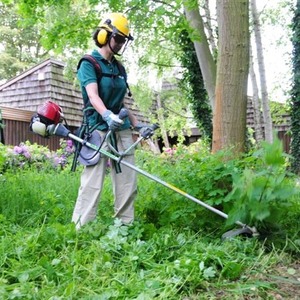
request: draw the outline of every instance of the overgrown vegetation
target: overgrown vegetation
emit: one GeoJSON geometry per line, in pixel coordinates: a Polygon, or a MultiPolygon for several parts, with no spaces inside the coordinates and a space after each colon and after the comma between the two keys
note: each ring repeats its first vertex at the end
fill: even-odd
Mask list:
{"type": "Polygon", "coordinates": [[[296,173],[300,174],[300,125],[299,121],[300,115],[300,62],[300,5],[298,1],[297,2],[293,22],[293,59],[293,84],[291,92],[291,130],[292,134],[291,147],[291,153],[293,157],[292,165],[292,170],[296,173]]]}
{"type": "MultiPolygon", "coordinates": [[[[228,299],[272,299],[280,297],[291,299],[299,297],[299,256],[300,248],[299,191],[294,176],[286,171],[287,159],[283,154],[278,141],[271,145],[266,144],[261,150],[240,158],[230,159],[230,152],[210,155],[207,145],[199,143],[167,149],[160,157],[141,150],[137,150],[137,163],[139,167],[180,188],[192,195],[228,213],[232,217],[227,221],[209,211],[143,176],[139,176],[139,194],[136,204],[136,220],[131,226],[123,226],[118,219],[113,219],[111,180],[106,178],[104,191],[97,219],[77,231],[70,221],[79,183],[80,168],[74,173],[70,172],[68,163],[58,168],[39,160],[28,154],[29,166],[22,153],[7,156],[7,147],[1,146],[0,160],[5,168],[0,176],[0,298],[5,299],[228,299]],[[261,236],[247,239],[242,237],[221,241],[221,234],[235,226],[228,226],[236,219],[249,222],[264,232],[261,236]],[[23,161],[23,168],[18,168],[9,161],[23,161]]],[[[37,155],[39,147],[41,157],[46,148],[28,145],[37,155]]],[[[64,153],[67,145],[59,153],[64,153]]]]}
{"type": "Polygon", "coordinates": [[[180,45],[182,51],[178,58],[181,61],[182,65],[185,69],[182,80],[180,81],[180,85],[183,91],[185,91],[187,98],[191,104],[192,111],[198,126],[204,134],[202,135],[211,140],[212,136],[212,113],[207,93],[205,89],[202,74],[197,61],[197,57],[193,42],[190,40],[188,33],[185,29],[180,35],[178,44],[180,45]]]}

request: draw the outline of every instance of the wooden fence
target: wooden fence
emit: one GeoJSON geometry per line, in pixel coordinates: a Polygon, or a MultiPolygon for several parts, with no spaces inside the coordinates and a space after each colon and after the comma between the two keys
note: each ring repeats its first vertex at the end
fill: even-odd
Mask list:
{"type": "Polygon", "coordinates": [[[284,152],[289,154],[290,152],[291,135],[290,132],[289,127],[288,125],[284,125],[276,126],[275,124],[275,129],[277,133],[278,138],[282,141],[283,148],[284,152]]]}

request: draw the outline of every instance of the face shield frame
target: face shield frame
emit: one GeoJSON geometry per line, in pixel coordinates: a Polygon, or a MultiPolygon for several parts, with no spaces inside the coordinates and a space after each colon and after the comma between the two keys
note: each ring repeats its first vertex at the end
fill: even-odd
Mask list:
{"type": "Polygon", "coordinates": [[[130,34],[127,36],[125,35],[116,28],[115,26],[111,25],[112,29],[112,33],[111,31],[110,34],[108,41],[108,44],[112,52],[116,55],[122,55],[127,48],[134,39],[130,34]],[[111,44],[111,40],[114,39],[114,43],[117,45],[123,45],[118,50],[117,52],[111,44]],[[119,42],[118,40],[119,38],[119,42]]]}

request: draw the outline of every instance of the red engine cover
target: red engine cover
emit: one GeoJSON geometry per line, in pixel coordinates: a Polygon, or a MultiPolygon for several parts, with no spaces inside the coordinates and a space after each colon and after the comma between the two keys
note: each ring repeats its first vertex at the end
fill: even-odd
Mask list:
{"type": "Polygon", "coordinates": [[[62,110],[60,106],[51,101],[46,101],[44,104],[38,107],[38,111],[37,112],[39,115],[44,117],[52,123],[54,124],[58,124],[60,120],[62,114],[62,110]]]}

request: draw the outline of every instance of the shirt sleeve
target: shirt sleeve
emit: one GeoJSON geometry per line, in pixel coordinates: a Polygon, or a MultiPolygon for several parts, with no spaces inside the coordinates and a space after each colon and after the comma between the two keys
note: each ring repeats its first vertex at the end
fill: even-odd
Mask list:
{"type": "Polygon", "coordinates": [[[95,69],[93,65],[89,62],[85,60],[81,63],[79,70],[77,72],[77,76],[82,86],[86,87],[88,84],[93,83],[97,83],[97,78],[95,69]]]}

